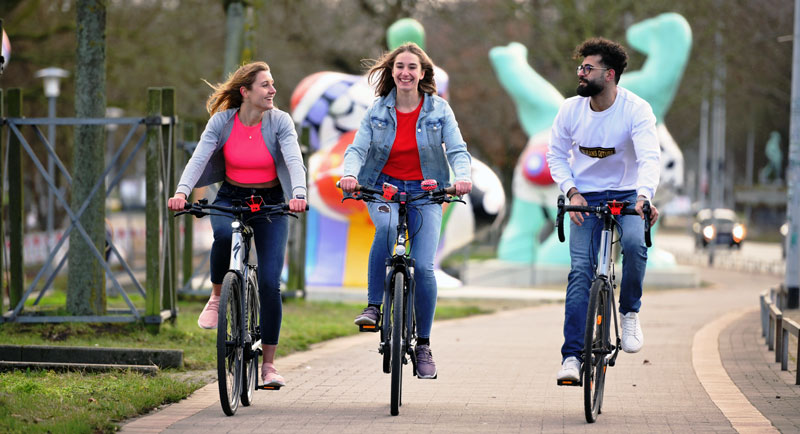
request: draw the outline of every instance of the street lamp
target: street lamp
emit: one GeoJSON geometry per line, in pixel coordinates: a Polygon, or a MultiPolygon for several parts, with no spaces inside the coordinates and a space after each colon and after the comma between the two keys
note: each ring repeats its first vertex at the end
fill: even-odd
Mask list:
{"type": "Polygon", "coordinates": [[[69,76],[69,72],[63,69],[56,67],[50,67],[37,71],[36,78],[43,78],[45,95],[48,99],[48,140],[51,148],[48,152],[47,163],[48,174],[53,183],[48,187],[47,216],[47,241],[46,243],[48,256],[51,252],[53,237],[53,209],[54,197],[53,190],[56,188],[54,176],[54,161],[52,156],[55,152],[55,143],[56,137],[55,124],[53,121],[56,116],[56,100],[60,93],[60,80],[69,76]]]}

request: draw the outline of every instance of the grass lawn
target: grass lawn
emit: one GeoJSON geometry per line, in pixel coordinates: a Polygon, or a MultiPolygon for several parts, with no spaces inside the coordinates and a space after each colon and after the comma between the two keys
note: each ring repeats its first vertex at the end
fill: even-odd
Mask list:
{"type": "MultiPolygon", "coordinates": [[[[0,372],[0,433],[53,432],[90,433],[115,431],[120,421],[149,411],[161,405],[179,401],[215,378],[206,372],[216,367],[215,347],[216,331],[197,328],[196,321],[205,301],[179,301],[179,314],[175,324],[165,323],[157,335],[149,334],[142,324],[24,324],[8,323],[0,325],[0,344],[159,348],[184,350],[184,370],[164,370],[153,377],[129,372],[101,373],[62,373],[35,371],[0,372]]],[[[310,345],[326,340],[358,333],[351,320],[363,308],[363,304],[354,304],[289,300],[284,303],[283,318],[278,357],[308,349],[310,345]]],[[[487,307],[477,302],[449,302],[441,300],[437,308],[437,320],[487,313],[506,306],[491,305],[487,307]]]]}

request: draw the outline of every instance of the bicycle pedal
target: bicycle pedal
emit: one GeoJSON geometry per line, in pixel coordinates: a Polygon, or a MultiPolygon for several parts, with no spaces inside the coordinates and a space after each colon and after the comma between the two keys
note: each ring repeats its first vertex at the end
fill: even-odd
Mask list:
{"type": "Polygon", "coordinates": [[[557,380],[557,385],[562,386],[580,386],[582,385],[580,380],[557,380]]]}
{"type": "Polygon", "coordinates": [[[282,386],[277,385],[268,385],[260,384],[256,386],[257,391],[258,390],[280,390],[282,386]]]}
{"type": "Polygon", "coordinates": [[[358,325],[359,329],[359,332],[377,332],[381,329],[380,328],[377,324],[375,325],[358,325]]]}

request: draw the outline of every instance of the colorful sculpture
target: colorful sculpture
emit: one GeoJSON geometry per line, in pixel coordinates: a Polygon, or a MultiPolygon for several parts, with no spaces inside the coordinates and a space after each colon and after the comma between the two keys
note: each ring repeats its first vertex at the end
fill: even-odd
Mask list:
{"type": "MultiPolygon", "coordinates": [[[[544,160],[552,122],[564,98],[553,86],[539,75],[527,62],[527,48],[521,44],[513,42],[507,46],[491,48],[489,56],[499,81],[515,102],[521,124],[530,138],[514,172],[511,215],[498,247],[498,258],[510,262],[534,264],[569,265],[568,243],[559,243],[552,229],[552,221],[556,212],[555,203],[560,191],[549,176],[544,160]]],[[[633,25],[626,33],[630,46],[648,56],[641,70],[623,73],[620,84],[650,102],[656,116],[662,153],[662,170],[661,181],[654,203],[666,203],[683,182],[683,155],[663,123],[663,117],[673,100],[688,60],[691,44],[691,30],[686,20],[678,14],[666,13],[633,25]]],[[[649,264],[656,266],[675,265],[674,257],[663,251],[652,249],[649,264]]]]}
{"type": "MultiPolygon", "coordinates": [[[[366,264],[375,229],[362,202],[354,201],[341,202],[342,195],[336,184],[342,175],[341,165],[345,149],[352,141],[364,113],[375,97],[374,91],[367,82],[366,77],[326,71],[313,74],[303,79],[294,90],[291,100],[291,113],[296,124],[310,129],[310,145],[313,153],[309,160],[309,199],[312,209],[307,215],[307,234],[306,267],[308,284],[353,287],[366,287],[366,264]]],[[[443,226],[436,267],[439,260],[474,239],[475,213],[492,220],[503,213],[505,205],[505,196],[499,178],[485,165],[473,159],[473,193],[466,198],[468,205],[446,206],[443,216],[443,226]],[[447,223],[456,220],[458,225],[447,223]]],[[[416,20],[404,19],[396,22],[386,31],[390,50],[407,41],[412,41],[424,48],[424,29],[416,20]]],[[[435,78],[439,95],[446,98],[448,89],[448,76],[442,69],[435,67],[435,78]]],[[[437,280],[440,286],[457,286],[459,281],[437,270],[437,280]]]]}

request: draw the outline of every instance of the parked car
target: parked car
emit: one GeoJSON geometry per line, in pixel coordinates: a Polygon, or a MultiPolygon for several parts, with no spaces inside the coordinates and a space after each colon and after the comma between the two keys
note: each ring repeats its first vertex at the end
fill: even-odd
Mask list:
{"type": "Polygon", "coordinates": [[[693,230],[695,235],[695,245],[699,248],[708,246],[712,242],[720,246],[740,248],[742,242],[746,236],[746,228],[733,210],[725,208],[717,208],[713,210],[713,216],[711,209],[703,209],[697,212],[693,226],[693,230]]]}

